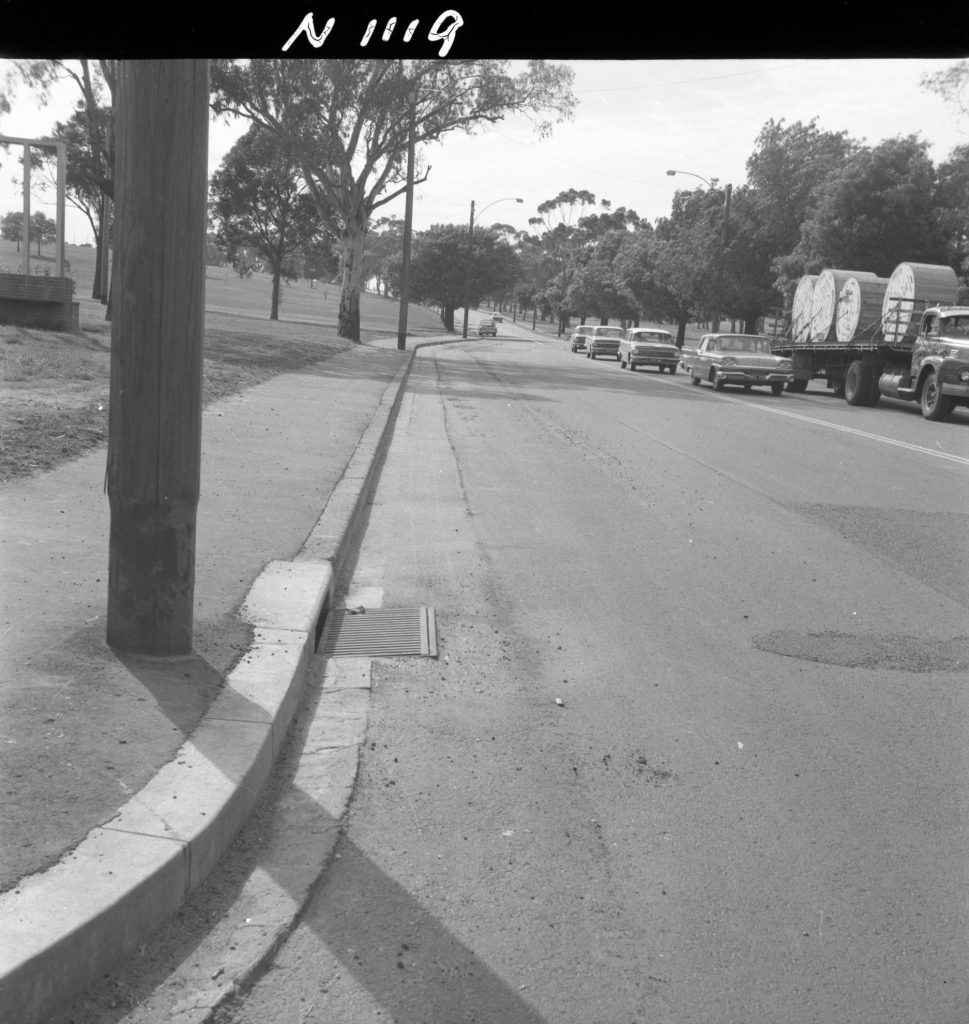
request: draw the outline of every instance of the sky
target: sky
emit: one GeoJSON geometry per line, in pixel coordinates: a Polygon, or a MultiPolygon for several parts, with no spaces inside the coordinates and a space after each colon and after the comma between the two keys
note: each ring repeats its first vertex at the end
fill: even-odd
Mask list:
{"type": "MultiPolygon", "coordinates": [[[[467,224],[473,199],[477,226],[502,222],[527,231],[540,203],[569,188],[584,189],[651,222],[668,214],[675,189],[705,186],[700,179],[738,186],[746,182],[746,164],[763,125],[771,119],[789,122],[816,120],[821,130],[846,131],[852,139],[872,145],[894,136],[916,134],[929,143],[929,154],[937,164],[947,159],[957,145],[969,143],[969,118],[920,84],[921,77],[954,65],[959,58],[843,59],[565,60],[575,73],[573,91],[578,101],[573,119],[555,126],[549,139],[538,138],[531,123],[523,117],[510,118],[471,136],[456,132],[422,150],[430,178],[415,191],[414,230],[441,223],[467,224]],[[697,176],[665,174],[674,168],[697,176]]],[[[79,94],[74,83],[66,83],[44,108],[24,89],[14,94],[13,111],[0,117],[0,135],[45,137],[55,121],[67,119],[79,94]]],[[[0,214],[21,209],[19,150],[0,151],[0,214]]],[[[213,172],[247,125],[210,123],[209,164],[213,172]]],[[[84,216],[68,208],[65,240],[72,245],[94,240],[84,216]]],[[[54,217],[54,196],[37,196],[31,207],[54,217]]],[[[377,215],[404,215],[402,199],[378,209],[377,215]]],[[[8,61],[0,61],[0,81],[8,61]]]]}

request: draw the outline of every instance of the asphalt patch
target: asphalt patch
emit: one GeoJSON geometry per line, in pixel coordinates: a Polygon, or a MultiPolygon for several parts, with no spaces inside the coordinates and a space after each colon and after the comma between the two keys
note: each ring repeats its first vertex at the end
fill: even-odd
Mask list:
{"type": "Polygon", "coordinates": [[[854,634],[833,631],[807,632],[782,630],[754,637],[753,642],[758,649],[783,656],[849,668],[876,668],[919,673],[966,670],[969,666],[969,638],[937,639],[904,635],[854,634]]]}

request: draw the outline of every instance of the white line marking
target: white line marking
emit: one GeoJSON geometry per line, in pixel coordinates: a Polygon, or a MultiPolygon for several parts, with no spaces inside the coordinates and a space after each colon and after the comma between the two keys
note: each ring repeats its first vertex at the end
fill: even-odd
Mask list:
{"type": "MultiPolygon", "coordinates": [[[[712,392],[708,389],[704,389],[704,393],[718,399],[745,407],[829,428],[834,430],[877,441],[893,446],[951,461],[969,467],[969,458],[898,440],[850,427],[833,423],[790,411],[758,405],[717,392],[712,392]]],[[[673,384],[690,393],[692,388],[669,380],[667,384],[673,384]]]]}

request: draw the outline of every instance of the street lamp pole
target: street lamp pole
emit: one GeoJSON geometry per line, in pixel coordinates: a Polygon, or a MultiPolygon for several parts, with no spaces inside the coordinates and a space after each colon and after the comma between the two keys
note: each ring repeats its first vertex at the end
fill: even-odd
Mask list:
{"type": "MultiPolygon", "coordinates": [[[[720,319],[720,309],[722,297],[723,267],[726,248],[728,240],[728,231],[732,185],[727,183],[724,190],[725,194],[721,232],[721,251],[718,263],[717,282],[713,320],[713,331],[719,331],[720,319]]],[[[704,182],[710,189],[714,188],[713,184],[705,178],[693,172],[674,169],[668,169],[665,174],[672,176],[683,174],[694,177],[704,182]]]]}
{"type": "Polygon", "coordinates": [[[406,348],[407,321],[408,315],[410,257],[413,209],[415,148],[416,113],[417,93],[415,89],[407,96],[410,104],[409,121],[407,176],[402,261],[401,288],[397,348],[402,351],[406,348]]]}
{"type": "MultiPolygon", "coordinates": [[[[464,308],[462,338],[466,339],[468,335],[469,307],[470,297],[470,284],[473,249],[473,231],[475,220],[475,201],[471,200],[468,240],[468,253],[466,269],[464,292],[464,308]]],[[[513,201],[520,204],[524,202],[523,198],[511,197],[507,197],[495,200],[482,209],[481,213],[500,202],[513,201]]]]}

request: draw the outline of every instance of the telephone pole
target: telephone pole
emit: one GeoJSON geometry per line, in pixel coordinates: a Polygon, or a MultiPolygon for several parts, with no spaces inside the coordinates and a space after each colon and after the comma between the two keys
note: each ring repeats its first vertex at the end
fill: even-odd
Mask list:
{"type": "Polygon", "coordinates": [[[106,487],[111,508],[107,642],[121,651],[160,656],[184,655],[192,650],[195,564],[196,514],[200,484],[202,361],[204,314],[209,69],[205,60],[140,60],[120,62],[116,102],[114,305],[112,312],[109,435],[106,487]]]}

